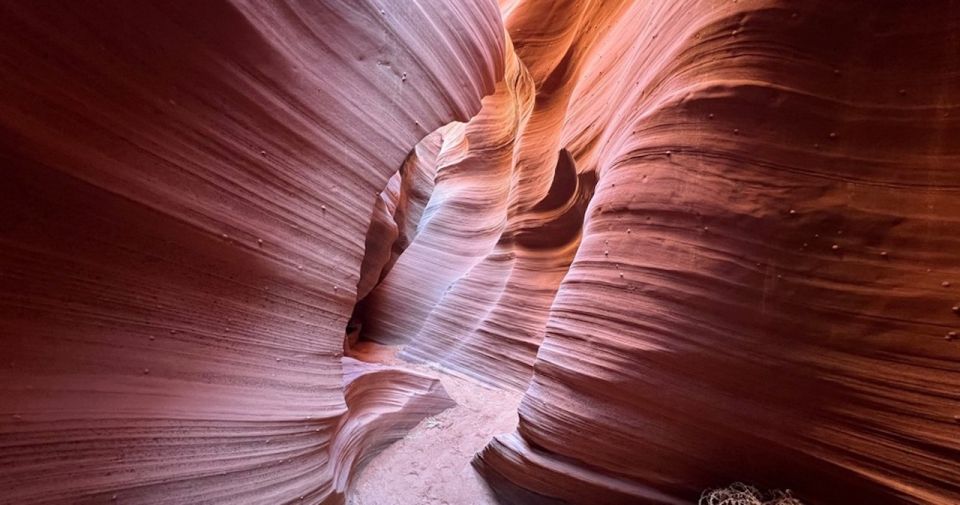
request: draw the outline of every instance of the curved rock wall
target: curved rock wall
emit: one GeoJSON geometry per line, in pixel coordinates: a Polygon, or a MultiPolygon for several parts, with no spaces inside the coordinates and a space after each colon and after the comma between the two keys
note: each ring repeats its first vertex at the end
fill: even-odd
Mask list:
{"type": "Polygon", "coordinates": [[[960,176],[958,162],[958,6],[954,1],[924,4],[751,1],[595,2],[520,0],[501,4],[519,67],[466,127],[467,139],[446,139],[442,151],[453,152],[469,171],[438,170],[437,186],[423,230],[372,294],[369,338],[407,344],[403,354],[501,385],[523,387],[532,372],[516,433],[497,438],[480,457],[477,465],[512,503],[688,503],[705,488],[745,479],[771,487],[792,487],[811,503],[952,503],[960,499],[959,345],[950,332],[960,331],[957,258],[960,176]],[[574,186],[555,163],[560,152],[570,152],[577,177],[598,180],[582,229],[578,218],[564,225],[537,211],[557,205],[550,187],[574,186]],[[502,100],[515,72],[531,82],[502,100]],[[506,159],[473,140],[495,138],[506,159]]]}
{"type": "MultiPolygon", "coordinates": [[[[586,205],[593,194],[596,177],[592,171],[581,171],[568,152],[558,149],[559,136],[575,81],[569,77],[578,71],[578,61],[562,53],[589,46],[589,42],[564,35],[547,46],[563,60],[554,71],[525,65],[522,47],[515,52],[508,43],[505,77],[494,94],[486,98],[480,114],[465,125],[453,125],[445,131],[437,165],[436,186],[419,225],[418,235],[364,304],[364,337],[381,342],[406,344],[401,355],[407,359],[438,362],[452,371],[505,387],[525,388],[543,333],[551,301],[576,252],[586,205]]],[[[558,23],[567,17],[558,12],[558,23]]],[[[537,25],[555,28],[551,23],[537,25]]]]}
{"type": "Polygon", "coordinates": [[[493,440],[476,464],[507,503],[591,504],[690,503],[702,489],[740,480],[793,489],[809,503],[954,503],[960,500],[960,338],[960,194],[960,4],[951,0],[925,2],[538,0],[487,2],[397,1],[251,2],[217,0],[188,6],[164,1],[0,4],[0,150],[4,168],[0,196],[0,488],[16,503],[99,503],[112,498],[133,503],[340,503],[353,468],[422,417],[450,404],[432,377],[343,358],[343,330],[358,298],[362,337],[405,345],[402,355],[498,385],[526,389],[518,430],[493,440]]]}
{"type": "MultiPolygon", "coordinates": [[[[477,464],[513,503],[668,503],[693,501],[701,489],[743,479],[795,490],[810,503],[954,503],[960,500],[960,347],[949,336],[958,329],[960,225],[960,156],[958,8],[956,2],[907,3],[635,2],[602,27],[602,43],[581,72],[558,144],[574,153],[581,170],[595,169],[600,177],[577,255],[554,300],[516,433],[497,438],[481,455],[477,464]]],[[[515,46],[530,31],[511,30],[515,46]]],[[[517,2],[514,17],[527,5],[517,2]]]]}
{"type": "Polygon", "coordinates": [[[343,331],[354,303],[366,231],[377,194],[417,140],[444,124],[473,116],[502,74],[503,36],[494,2],[397,1],[253,2],[216,0],[201,2],[7,2],[0,6],[0,262],[0,503],[172,503],[340,503],[353,465],[422,417],[450,404],[432,378],[351,362],[342,369],[343,331]]]}

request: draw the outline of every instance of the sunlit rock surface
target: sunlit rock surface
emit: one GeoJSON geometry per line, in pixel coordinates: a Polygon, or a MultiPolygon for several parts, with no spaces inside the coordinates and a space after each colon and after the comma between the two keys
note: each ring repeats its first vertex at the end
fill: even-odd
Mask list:
{"type": "Polygon", "coordinates": [[[440,157],[456,155],[454,164],[439,162],[437,185],[418,235],[370,298],[366,336],[385,342],[408,342],[404,354],[491,382],[524,388],[531,373],[518,431],[498,438],[480,455],[477,465],[510,503],[688,503],[703,489],[743,478],[772,487],[791,487],[811,503],[953,503],[960,499],[960,347],[950,337],[960,326],[955,307],[960,299],[960,170],[958,6],[950,4],[731,2],[567,2],[518,0],[501,5],[513,52],[507,50],[507,78],[465,129],[467,139],[445,137],[440,157]],[[583,223],[538,210],[570,208],[581,190],[590,199],[583,223]],[[577,178],[565,178],[557,153],[570,152],[577,178]],[[563,199],[547,188],[563,186],[563,199]],[[497,138],[494,151],[483,141],[497,138]]]}
{"type": "Polygon", "coordinates": [[[691,503],[706,489],[742,479],[767,488],[791,488],[809,504],[960,502],[960,337],[960,206],[960,5],[946,0],[922,2],[548,0],[270,3],[214,1],[192,6],[156,2],[0,5],[0,136],[5,175],[0,190],[0,333],[0,486],[15,503],[99,503],[113,497],[136,503],[340,503],[354,467],[424,417],[451,404],[432,376],[341,357],[373,342],[405,345],[400,356],[524,393],[518,430],[495,438],[475,463],[506,504],[691,503]]]}

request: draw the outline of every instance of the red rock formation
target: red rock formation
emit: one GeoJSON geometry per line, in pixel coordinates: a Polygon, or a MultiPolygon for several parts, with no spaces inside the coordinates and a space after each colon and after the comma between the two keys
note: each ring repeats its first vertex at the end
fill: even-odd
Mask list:
{"type": "MultiPolygon", "coordinates": [[[[956,3],[871,3],[691,2],[635,2],[599,28],[604,34],[581,71],[558,147],[570,149],[582,170],[596,170],[600,180],[586,220],[582,245],[554,301],[517,433],[498,438],[481,456],[479,465],[517,503],[621,503],[690,501],[701,489],[741,478],[795,489],[811,503],[954,503],[960,500],[960,379],[957,342],[943,339],[960,324],[956,315],[960,212],[960,156],[958,11],[956,3]]],[[[511,30],[514,39],[544,40],[528,24],[511,30]]],[[[534,15],[534,3],[518,2],[513,15],[534,15]]]]}
{"type": "Polygon", "coordinates": [[[780,2],[566,2],[522,0],[503,3],[505,22],[521,65],[466,127],[468,141],[447,139],[441,153],[452,149],[469,169],[446,177],[441,163],[437,185],[443,196],[430,202],[434,216],[372,295],[368,337],[387,342],[409,342],[403,354],[496,383],[521,386],[535,362],[517,433],[498,438],[481,456],[477,465],[513,503],[586,503],[689,502],[704,488],[740,479],[796,489],[812,503],[952,503],[960,499],[959,349],[947,336],[959,326],[951,288],[956,285],[960,175],[952,165],[960,152],[957,119],[957,7],[950,3],[860,6],[822,2],[797,7],[780,2]],[[577,219],[562,229],[578,237],[569,251],[551,242],[559,230],[535,211],[551,206],[547,190],[563,172],[552,170],[561,148],[573,154],[577,173],[599,178],[581,236],[577,219]],[[510,159],[472,140],[503,137],[495,143],[510,159]],[[509,86],[522,79],[532,81],[506,100],[509,86]],[[547,267],[530,257],[555,259],[547,267]]]}
{"type": "Polygon", "coordinates": [[[525,392],[518,431],[496,438],[478,457],[477,466],[507,503],[593,504],[690,503],[702,489],[738,480],[794,489],[809,503],[957,503],[960,499],[960,348],[950,332],[959,332],[960,162],[960,7],[954,2],[787,2],[783,0],[501,0],[502,25],[492,2],[394,2],[379,8],[373,2],[245,3],[0,6],[0,140],[6,168],[0,195],[0,331],[4,334],[0,434],[0,485],[15,502],[96,502],[115,494],[132,503],[339,501],[352,468],[421,417],[449,404],[431,377],[344,359],[342,331],[355,301],[362,299],[354,320],[363,338],[405,345],[402,356],[525,392]]]}
{"type": "Polygon", "coordinates": [[[346,2],[7,2],[0,6],[0,145],[4,161],[0,186],[0,388],[0,503],[105,503],[225,503],[340,503],[352,466],[413,422],[449,404],[433,379],[386,369],[346,373],[341,365],[343,331],[354,303],[366,231],[376,196],[417,140],[443,124],[473,116],[502,73],[502,31],[496,6],[486,2],[346,2]]]}

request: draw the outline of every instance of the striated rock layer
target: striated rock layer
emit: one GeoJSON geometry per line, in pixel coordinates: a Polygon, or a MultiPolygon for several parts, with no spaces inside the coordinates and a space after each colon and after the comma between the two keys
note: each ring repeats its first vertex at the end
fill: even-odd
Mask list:
{"type": "Polygon", "coordinates": [[[0,197],[0,503],[210,503],[341,503],[353,467],[420,419],[451,405],[434,377],[353,363],[342,364],[343,332],[355,301],[367,229],[376,196],[418,140],[445,123],[470,119],[502,74],[503,40],[498,10],[492,2],[396,1],[253,2],[217,0],[192,3],[143,0],[130,2],[7,2],[0,6],[0,145],[3,169],[0,197]]]}
{"type": "Polygon", "coordinates": [[[505,489],[520,488],[514,503],[534,503],[533,495],[582,504],[691,501],[704,488],[742,479],[794,489],[810,503],[956,503],[960,498],[960,346],[943,337],[960,326],[957,315],[960,238],[960,107],[958,35],[960,11],[955,3],[749,2],[635,2],[601,27],[605,37],[582,71],[558,146],[571,150],[584,170],[595,169],[600,179],[586,219],[581,247],[554,300],[517,433],[498,438],[480,457],[480,467],[505,489]]]}
{"type": "Polygon", "coordinates": [[[794,489],[810,503],[956,503],[960,498],[960,344],[950,336],[959,330],[960,162],[960,5],[947,1],[929,3],[732,1],[589,1],[517,0],[500,2],[509,36],[506,77],[475,119],[446,133],[438,156],[436,186],[415,237],[368,299],[363,336],[383,342],[407,344],[404,355],[498,384],[526,388],[518,432],[498,437],[479,457],[476,464],[509,503],[688,503],[702,490],[738,480],[794,489]],[[590,199],[584,220],[563,217],[580,199],[590,199]]]}
{"type": "Polygon", "coordinates": [[[492,440],[474,462],[506,503],[587,504],[691,503],[703,489],[742,479],[766,487],[792,488],[808,503],[957,503],[960,496],[960,338],[960,186],[960,4],[954,1],[586,0],[248,2],[220,0],[190,5],[145,1],[0,4],[0,150],[4,169],[0,195],[0,501],[12,503],[209,503],[341,503],[353,469],[424,416],[451,405],[434,377],[353,359],[389,352],[358,339],[404,345],[401,355],[524,393],[518,430],[492,440]]]}

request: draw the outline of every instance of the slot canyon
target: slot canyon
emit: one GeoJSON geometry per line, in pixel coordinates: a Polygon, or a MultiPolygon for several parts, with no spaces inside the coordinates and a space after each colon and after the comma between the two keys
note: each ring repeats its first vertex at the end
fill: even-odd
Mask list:
{"type": "Polygon", "coordinates": [[[635,504],[769,505],[959,504],[960,486],[960,0],[884,0],[5,0],[0,12],[0,504],[630,505],[635,504]],[[751,487],[771,493],[750,499],[730,495],[751,487]]]}

